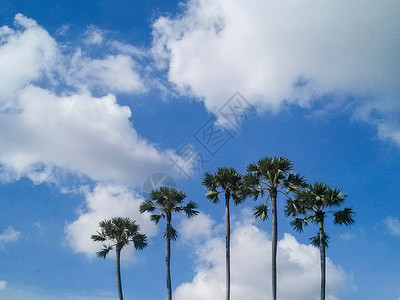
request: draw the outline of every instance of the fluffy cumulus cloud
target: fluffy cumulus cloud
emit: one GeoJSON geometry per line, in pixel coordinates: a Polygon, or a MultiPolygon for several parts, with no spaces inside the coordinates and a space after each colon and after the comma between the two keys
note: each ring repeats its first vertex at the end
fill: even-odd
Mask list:
{"type": "Polygon", "coordinates": [[[153,52],[160,66],[167,68],[169,80],[183,93],[189,93],[203,99],[207,108],[216,113],[235,91],[239,91],[258,108],[276,110],[287,104],[293,103],[307,107],[318,99],[331,107],[326,101],[351,101],[352,112],[357,118],[375,124],[381,137],[391,139],[400,145],[400,124],[398,118],[400,111],[400,86],[397,79],[400,75],[400,42],[398,38],[400,5],[397,0],[381,1],[319,1],[315,0],[299,1],[254,0],[250,1],[238,0],[189,0],[185,13],[175,18],[163,17],[154,22],[153,33],[154,37],[153,52]]]}
{"type": "Polygon", "coordinates": [[[400,237],[400,220],[397,218],[392,216],[388,216],[384,221],[384,223],[388,232],[392,235],[400,237]]]}
{"type": "MultiPolygon", "coordinates": [[[[81,49],[76,49],[69,53],[65,53],[67,48],[60,44],[43,28],[33,20],[19,14],[15,18],[15,29],[7,26],[0,27],[0,137],[2,141],[0,148],[0,179],[10,181],[26,176],[37,182],[54,181],[66,172],[86,176],[95,181],[111,181],[133,185],[141,185],[146,177],[153,172],[168,168],[169,151],[161,152],[138,134],[132,126],[130,108],[118,104],[116,94],[121,93],[140,93],[145,91],[145,86],[136,68],[133,54],[128,54],[123,44],[117,43],[123,52],[114,47],[111,55],[106,53],[101,57],[92,58],[81,49]]],[[[87,44],[97,46],[103,42],[102,32],[91,27],[87,34],[90,38],[87,44]]]]}
{"type": "Polygon", "coordinates": [[[8,226],[0,235],[0,246],[2,246],[7,243],[14,242],[18,241],[21,236],[21,233],[13,228],[12,226],[8,226]]]}
{"type": "MultiPolygon", "coordinates": [[[[139,214],[139,207],[143,199],[133,191],[120,186],[110,185],[105,185],[101,184],[94,188],[94,190],[86,192],[86,203],[85,208],[79,212],[79,216],[77,220],[71,223],[66,226],[67,241],[74,251],[78,253],[83,253],[91,257],[101,248],[101,245],[93,242],[90,238],[99,228],[98,225],[101,220],[108,219],[115,217],[128,217],[135,221],[139,224],[141,232],[153,237],[156,233],[156,228],[154,224],[150,222],[148,214],[139,214]]],[[[132,257],[133,249],[129,247],[130,251],[124,251],[124,258],[132,257]]]]}
{"type": "MultiPolygon", "coordinates": [[[[232,298],[240,300],[258,300],[271,298],[271,264],[270,260],[271,254],[271,242],[267,234],[252,224],[250,220],[234,223],[231,239],[231,290],[232,298]]],[[[289,234],[285,234],[283,239],[278,242],[278,287],[279,299],[286,300],[296,299],[301,300],[319,299],[320,265],[318,249],[311,246],[302,244],[289,234]]],[[[179,285],[174,292],[174,298],[178,300],[194,299],[192,300],[223,299],[225,291],[225,243],[223,238],[214,234],[221,231],[212,227],[205,241],[197,244],[195,254],[196,267],[193,281],[179,285]]],[[[331,300],[338,299],[337,295],[344,289],[351,287],[351,280],[341,267],[336,265],[328,258],[327,265],[327,299],[331,300]]],[[[201,220],[201,224],[210,224],[211,220],[201,220]]]]}
{"type": "Polygon", "coordinates": [[[95,180],[111,180],[131,184],[142,184],[147,173],[150,174],[168,163],[166,155],[158,152],[151,144],[140,138],[129,121],[131,114],[130,108],[117,105],[115,96],[110,94],[101,98],[95,98],[88,94],[78,94],[62,97],[37,87],[29,86],[20,91],[18,97],[19,103],[24,108],[21,112],[13,114],[0,114],[0,133],[4,147],[0,147],[0,155],[5,175],[16,178],[27,176],[37,182],[54,180],[54,168],[59,168],[83,174],[95,180]],[[137,170],[146,170],[146,174],[137,172],[137,170]]]}

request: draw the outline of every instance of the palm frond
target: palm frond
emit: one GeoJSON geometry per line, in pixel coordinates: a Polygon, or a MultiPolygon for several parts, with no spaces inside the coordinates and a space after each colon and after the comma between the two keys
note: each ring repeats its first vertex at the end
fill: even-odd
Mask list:
{"type": "Polygon", "coordinates": [[[215,175],[207,172],[205,172],[203,176],[202,183],[203,186],[209,190],[216,190],[216,189],[218,186],[217,177],[216,179],[215,175]]]}
{"type": "Polygon", "coordinates": [[[302,188],[306,187],[307,184],[305,178],[304,180],[304,176],[302,176],[298,173],[296,173],[290,172],[286,180],[285,178],[283,181],[283,185],[286,189],[286,193],[294,192],[299,190],[302,188]]]}
{"type": "Polygon", "coordinates": [[[186,206],[183,207],[183,211],[184,210],[186,214],[189,218],[197,215],[199,212],[200,211],[196,210],[198,207],[197,203],[192,201],[189,201],[186,206]]]}
{"type": "Polygon", "coordinates": [[[345,208],[344,210],[338,211],[334,213],[334,224],[339,225],[345,225],[349,226],[353,224],[354,224],[355,221],[353,217],[355,213],[354,212],[352,209],[353,208],[345,208]]]}
{"type": "Polygon", "coordinates": [[[97,257],[105,259],[108,254],[113,248],[113,246],[111,245],[107,245],[103,244],[103,248],[100,251],[96,252],[97,257]]]}
{"type": "Polygon", "coordinates": [[[97,231],[97,235],[91,235],[91,239],[96,242],[102,242],[106,241],[106,238],[102,233],[98,232],[97,231]]]}
{"type": "Polygon", "coordinates": [[[150,220],[156,224],[156,226],[159,222],[161,218],[165,218],[164,214],[153,214],[151,215],[150,216],[150,220]]]}
{"type": "Polygon", "coordinates": [[[147,241],[147,236],[144,234],[138,233],[133,236],[132,241],[134,244],[135,249],[140,250],[144,249],[148,244],[147,241]]]}
{"type": "MultiPolygon", "coordinates": [[[[320,240],[319,233],[318,235],[311,237],[310,240],[311,245],[312,245],[317,248],[320,248],[321,245],[320,240]]],[[[322,238],[322,243],[324,244],[325,248],[328,248],[329,242],[329,237],[324,231],[322,238]]]]}
{"type": "Polygon", "coordinates": [[[304,206],[302,202],[296,199],[288,199],[285,206],[285,212],[286,216],[295,216],[303,214],[306,214],[306,206],[304,206]]]}
{"type": "Polygon", "coordinates": [[[140,213],[149,212],[153,212],[156,208],[156,207],[152,201],[150,200],[144,200],[146,201],[142,202],[139,208],[140,213]]]}
{"type": "Polygon", "coordinates": [[[169,230],[167,229],[164,233],[164,237],[165,239],[169,239],[175,241],[178,237],[177,231],[171,226],[170,226],[169,230]]]}
{"type": "Polygon", "coordinates": [[[206,194],[206,199],[207,199],[214,203],[218,203],[220,201],[218,196],[220,192],[217,192],[216,190],[214,191],[208,191],[206,194]]]}
{"type": "Polygon", "coordinates": [[[307,220],[304,218],[295,218],[294,220],[290,222],[290,224],[293,228],[299,232],[302,232],[304,227],[308,225],[307,220]]]}
{"type": "Polygon", "coordinates": [[[268,219],[268,207],[266,203],[265,203],[258,205],[253,208],[253,214],[254,218],[263,220],[264,221],[268,219]]]}
{"type": "Polygon", "coordinates": [[[328,187],[327,191],[326,192],[326,197],[325,195],[327,206],[340,206],[344,201],[346,197],[346,194],[341,193],[341,189],[328,187]]]}
{"type": "Polygon", "coordinates": [[[259,169],[258,164],[256,163],[250,163],[247,167],[246,171],[250,173],[256,173],[259,169]]]}

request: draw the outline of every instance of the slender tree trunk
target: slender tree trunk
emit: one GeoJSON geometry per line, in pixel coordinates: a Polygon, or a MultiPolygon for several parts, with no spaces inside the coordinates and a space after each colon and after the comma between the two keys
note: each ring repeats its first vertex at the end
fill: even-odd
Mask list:
{"type": "Polygon", "coordinates": [[[119,298],[121,300],[123,300],[122,285],[121,281],[120,264],[120,254],[122,249],[121,248],[117,246],[116,251],[116,276],[117,286],[119,298]]]}
{"type": "Polygon", "coordinates": [[[171,249],[170,244],[171,238],[170,234],[171,230],[171,212],[167,213],[167,224],[166,243],[166,275],[167,295],[167,300],[172,300],[172,293],[171,282],[170,263],[171,249]]]}
{"type": "Polygon", "coordinates": [[[319,223],[319,231],[320,249],[321,269],[321,285],[320,298],[321,300],[325,300],[325,296],[326,278],[326,260],[325,251],[324,234],[323,221],[319,223]]]}
{"type": "Polygon", "coordinates": [[[274,188],[270,190],[271,201],[272,205],[272,299],[275,300],[277,299],[277,265],[276,261],[277,257],[277,202],[276,204],[277,196],[277,190],[274,188]]]}
{"type": "Polygon", "coordinates": [[[225,193],[226,207],[225,211],[226,231],[226,300],[230,300],[230,209],[229,207],[230,195],[229,193],[225,193]]]}

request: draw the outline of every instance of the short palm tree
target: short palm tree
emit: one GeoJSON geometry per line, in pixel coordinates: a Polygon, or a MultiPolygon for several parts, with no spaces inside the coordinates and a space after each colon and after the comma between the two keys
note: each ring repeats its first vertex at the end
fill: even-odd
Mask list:
{"type": "Polygon", "coordinates": [[[171,275],[170,269],[171,251],[171,245],[170,247],[171,240],[177,240],[177,232],[172,225],[172,213],[182,211],[186,213],[187,217],[192,217],[198,214],[196,202],[190,201],[185,206],[183,201],[186,197],[186,194],[182,191],[172,187],[163,186],[150,192],[150,198],[141,204],[139,209],[141,213],[148,212],[153,213],[150,218],[154,223],[158,224],[161,219],[166,219],[166,229],[164,236],[166,243],[166,274],[167,296],[168,300],[172,300],[171,275]],[[157,213],[153,212],[157,211],[157,213]]]}
{"type": "Polygon", "coordinates": [[[268,200],[271,199],[272,211],[272,294],[273,300],[277,300],[277,265],[276,261],[277,257],[277,236],[278,232],[277,219],[277,199],[278,193],[286,194],[297,189],[305,184],[304,178],[297,174],[292,172],[293,167],[290,159],[283,157],[266,157],[254,163],[249,164],[247,168],[248,175],[246,173],[245,180],[246,184],[251,188],[251,194],[255,200],[260,196],[262,196],[268,191],[268,196],[263,204],[257,205],[254,209],[254,214],[255,218],[259,218],[265,221],[268,217],[268,200]]]}
{"type": "Polygon", "coordinates": [[[235,205],[243,202],[246,197],[246,192],[243,180],[243,176],[234,169],[224,167],[226,168],[218,168],[214,174],[206,172],[203,177],[202,185],[209,190],[207,191],[206,198],[214,203],[218,203],[220,201],[219,194],[223,193],[225,198],[225,212],[226,234],[226,300],[230,300],[230,199],[232,198],[235,205]]]}
{"type": "Polygon", "coordinates": [[[97,257],[105,259],[109,252],[115,248],[116,254],[116,275],[117,287],[120,300],[123,300],[120,266],[120,261],[121,249],[131,243],[133,243],[135,249],[140,250],[144,249],[147,245],[147,240],[146,235],[139,232],[139,225],[134,221],[127,218],[117,217],[110,220],[104,220],[99,223],[100,229],[96,234],[91,236],[91,239],[96,242],[103,242],[103,248],[97,253],[97,257]]]}
{"type": "Polygon", "coordinates": [[[331,210],[342,205],[347,195],[341,193],[340,189],[330,187],[326,184],[317,182],[309,185],[304,189],[297,191],[295,200],[288,200],[287,202],[285,211],[288,216],[293,216],[296,218],[290,223],[297,231],[302,232],[305,225],[308,225],[309,222],[317,224],[319,229],[318,234],[310,239],[312,244],[320,249],[321,269],[321,282],[320,299],[325,300],[326,272],[326,260],[325,251],[328,245],[329,240],[324,228],[325,219],[327,214],[334,214],[334,225],[352,225],[354,222],[354,211],[350,208],[345,208],[341,210],[331,210]]]}

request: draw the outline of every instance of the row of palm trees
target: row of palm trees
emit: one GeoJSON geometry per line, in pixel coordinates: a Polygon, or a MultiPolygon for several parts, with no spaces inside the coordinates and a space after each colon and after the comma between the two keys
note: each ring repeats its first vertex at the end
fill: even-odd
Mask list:
{"type": "MultiPolygon", "coordinates": [[[[230,284],[231,280],[230,265],[230,199],[236,205],[242,203],[248,198],[256,200],[261,197],[265,198],[263,203],[254,207],[254,217],[264,221],[268,219],[269,201],[271,201],[272,211],[272,299],[277,300],[277,238],[278,234],[277,209],[278,194],[284,195],[286,199],[285,214],[294,218],[291,223],[294,229],[300,232],[310,223],[318,225],[318,234],[310,239],[312,245],[320,248],[321,268],[321,282],[320,299],[325,300],[326,270],[326,258],[325,253],[328,242],[328,237],[325,231],[325,216],[330,213],[334,215],[334,225],[352,225],[354,221],[354,212],[351,207],[340,210],[332,209],[342,205],[346,197],[339,189],[330,187],[323,183],[307,184],[303,177],[293,171],[293,165],[290,159],[283,157],[266,157],[248,165],[246,175],[238,173],[234,168],[218,168],[215,173],[205,173],[201,184],[207,189],[206,198],[214,203],[220,203],[220,193],[225,201],[226,247],[226,300],[230,300],[230,284]]],[[[167,300],[172,300],[170,263],[171,255],[171,240],[177,239],[177,232],[172,225],[172,216],[174,212],[184,211],[189,218],[198,215],[196,202],[191,201],[185,204],[186,194],[178,189],[163,186],[150,192],[150,198],[142,203],[139,209],[141,213],[151,212],[150,220],[158,224],[162,218],[166,220],[166,230],[164,234],[165,242],[167,300]]],[[[127,218],[115,218],[100,222],[100,231],[91,237],[94,241],[103,242],[103,249],[97,253],[98,257],[105,258],[109,251],[115,248],[116,252],[116,260],[117,284],[119,299],[123,300],[120,270],[120,253],[122,248],[132,241],[135,248],[140,250],[147,246],[147,239],[145,235],[140,233],[138,225],[127,218]],[[107,239],[112,243],[106,244],[107,239]]]]}

